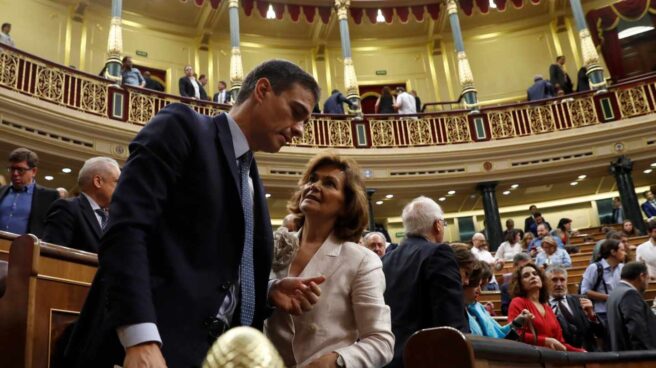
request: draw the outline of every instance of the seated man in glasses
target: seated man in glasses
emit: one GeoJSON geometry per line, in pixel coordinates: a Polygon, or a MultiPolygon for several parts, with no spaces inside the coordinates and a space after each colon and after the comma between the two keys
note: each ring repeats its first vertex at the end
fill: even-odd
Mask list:
{"type": "Polygon", "coordinates": [[[17,148],[9,154],[9,164],[7,168],[10,175],[11,184],[0,187],[0,230],[17,234],[32,233],[38,237],[42,236],[47,211],[51,203],[59,198],[59,193],[54,189],[46,188],[36,184],[35,179],[37,173],[38,159],[37,154],[25,148],[17,148]]]}

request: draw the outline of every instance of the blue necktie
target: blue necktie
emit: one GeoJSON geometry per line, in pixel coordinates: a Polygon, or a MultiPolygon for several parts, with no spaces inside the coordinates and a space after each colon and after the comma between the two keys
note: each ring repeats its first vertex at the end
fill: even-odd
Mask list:
{"type": "Polygon", "coordinates": [[[249,151],[240,157],[241,200],[244,213],[244,220],[245,230],[244,243],[240,269],[241,291],[241,309],[240,314],[241,324],[245,326],[250,326],[253,320],[255,305],[254,264],[253,266],[253,228],[254,224],[253,217],[253,206],[249,183],[249,171],[252,159],[252,153],[249,151]]]}
{"type": "Polygon", "coordinates": [[[96,209],[95,211],[99,216],[101,220],[100,226],[102,231],[104,231],[108,221],[108,214],[105,210],[101,209],[96,209]]]}

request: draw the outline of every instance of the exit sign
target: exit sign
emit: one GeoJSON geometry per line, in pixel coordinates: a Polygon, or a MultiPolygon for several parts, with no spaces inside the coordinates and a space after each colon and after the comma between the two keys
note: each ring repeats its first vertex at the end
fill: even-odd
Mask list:
{"type": "Polygon", "coordinates": [[[376,70],[376,75],[382,76],[387,75],[387,71],[385,70],[376,70]]]}
{"type": "Polygon", "coordinates": [[[405,237],[405,232],[401,231],[402,232],[396,232],[395,235],[396,238],[401,238],[405,237]]]}
{"type": "Polygon", "coordinates": [[[142,57],[148,57],[148,53],[145,51],[140,50],[136,50],[136,55],[142,57]]]}

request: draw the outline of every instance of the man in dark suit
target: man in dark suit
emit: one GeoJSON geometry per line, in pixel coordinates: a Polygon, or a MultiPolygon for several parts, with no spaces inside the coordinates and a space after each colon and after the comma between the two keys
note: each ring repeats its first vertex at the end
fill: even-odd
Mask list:
{"type": "Polygon", "coordinates": [[[388,367],[403,367],[403,352],[407,339],[418,330],[431,327],[450,326],[465,332],[470,332],[465,318],[462,282],[454,252],[448,244],[442,244],[444,233],[444,222],[442,209],[432,200],[423,196],[415,199],[404,208],[402,216],[406,237],[396,250],[385,255],[382,260],[386,281],[385,302],[389,305],[392,315],[392,329],[396,339],[394,350],[394,357],[388,367]]]}
{"type": "Polygon", "coordinates": [[[25,148],[17,148],[10,153],[8,170],[10,175],[11,185],[0,186],[0,230],[18,234],[32,233],[38,237],[42,236],[44,224],[48,208],[59,196],[58,190],[43,187],[35,183],[35,178],[37,173],[38,159],[37,154],[25,148]]]}
{"type": "Polygon", "coordinates": [[[164,92],[165,90],[164,86],[158,81],[152,78],[151,72],[147,70],[143,72],[143,76],[145,80],[146,83],[145,88],[161,92],[164,92]]]}
{"type": "Polygon", "coordinates": [[[650,190],[649,190],[643,193],[646,200],[641,206],[642,209],[648,219],[650,219],[656,217],[656,199],[652,191],[650,190]]]}
{"type": "Polygon", "coordinates": [[[323,114],[345,114],[343,104],[346,103],[349,107],[353,108],[354,104],[350,101],[338,90],[333,90],[330,97],[325,101],[323,108],[323,114]]]}
{"type": "Polygon", "coordinates": [[[218,87],[219,91],[213,95],[213,102],[221,104],[229,104],[232,102],[231,97],[231,93],[227,89],[227,85],[225,81],[220,81],[218,85],[218,87]]]}
{"type": "Polygon", "coordinates": [[[612,215],[612,223],[617,224],[622,224],[625,218],[621,200],[620,197],[613,197],[612,202],[612,208],[613,206],[612,215]]]}
{"type": "Polygon", "coordinates": [[[537,206],[536,205],[532,205],[528,208],[531,213],[530,217],[525,218],[524,225],[524,233],[530,232],[533,225],[534,226],[535,224],[534,213],[538,212],[537,206]]]}
{"type": "Polygon", "coordinates": [[[556,63],[550,65],[549,72],[550,78],[550,82],[554,89],[556,93],[561,89],[565,95],[573,92],[573,84],[570,77],[564,69],[564,65],[566,61],[565,56],[560,55],[556,59],[556,63]]]}
{"type": "Polygon", "coordinates": [[[608,299],[608,322],[612,351],[639,350],[651,350],[656,349],[656,317],[647,303],[642,299],[648,284],[649,277],[647,267],[643,262],[628,262],[622,270],[620,283],[610,292],[608,299]]]}
{"type": "Polygon", "coordinates": [[[547,270],[547,278],[551,281],[550,286],[550,295],[549,302],[557,318],[562,330],[565,341],[571,345],[579,348],[583,348],[587,351],[600,351],[597,339],[603,341],[605,334],[605,329],[600,320],[596,318],[592,302],[588,299],[571,295],[567,295],[567,271],[559,266],[553,266],[547,270]]]}
{"type": "Polygon", "coordinates": [[[259,65],[245,78],[236,103],[229,113],[210,117],[198,114],[186,105],[172,104],[161,110],[138,134],[130,146],[130,155],[124,167],[110,206],[110,220],[99,250],[99,269],[66,351],[68,367],[112,367],[115,363],[126,368],[141,367],[199,367],[214,339],[233,326],[248,325],[261,329],[270,312],[269,305],[294,314],[309,310],[318,299],[322,277],[269,280],[273,250],[271,225],[263,187],[251,152],[262,151],[273,153],[300,135],[319,94],[319,88],[314,78],[289,61],[274,60],[259,65]]]}
{"type": "Polygon", "coordinates": [[[199,81],[195,78],[194,74],[193,69],[190,65],[186,65],[184,69],[185,76],[179,79],[179,90],[180,96],[195,99],[201,99],[201,91],[202,87],[199,81]]]}
{"type": "Polygon", "coordinates": [[[66,199],[59,199],[52,204],[48,213],[43,237],[45,241],[73,248],[96,253],[98,252],[102,233],[107,223],[109,214],[108,210],[114,190],[118,181],[120,173],[119,165],[115,160],[108,157],[94,157],[85,162],[78,175],[78,182],[81,192],[77,197],[66,199]]]}

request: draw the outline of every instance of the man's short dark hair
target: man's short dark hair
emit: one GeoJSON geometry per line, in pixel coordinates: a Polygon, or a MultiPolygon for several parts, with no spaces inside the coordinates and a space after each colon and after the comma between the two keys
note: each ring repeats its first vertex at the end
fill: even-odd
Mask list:
{"type": "Polygon", "coordinates": [[[537,209],[537,206],[535,205],[530,205],[529,207],[529,211],[534,208],[537,209]]]}
{"type": "Polygon", "coordinates": [[[559,61],[565,57],[564,55],[560,55],[556,57],[556,61],[559,61]]]}
{"type": "Polygon", "coordinates": [[[647,222],[647,231],[650,233],[654,230],[656,229],[656,220],[652,220],[647,222]]]}
{"type": "Polygon", "coordinates": [[[642,273],[647,274],[648,270],[646,264],[642,262],[637,261],[633,261],[625,264],[621,272],[621,279],[633,281],[639,278],[642,273]]]}
{"type": "Polygon", "coordinates": [[[122,59],[122,63],[125,63],[128,59],[132,59],[131,58],[130,56],[124,56],[122,59]]]}
{"type": "Polygon", "coordinates": [[[237,98],[237,105],[241,104],[247,100],[252,94],[259,79],[264,78],[268,79],[275,94],[278,95],[287,90],[297,83],[312,92],[316,104],[319,99],[320,93],[320,88],[313,77],[298,66],[286,60],[271,60],[263,63],[254,68],[245,78],[243,82],[237,98]]]}
{"type": "Polygon", "coordinates": [[[601,244],[600,251],[600,256],[603,260],[604,259],[608,258],[613,250],[618,251],[619,249],[620,241],[615,239],[607,239],[601,244]]]}
{"type": "Polygon", "coordinates": [[[25,148],[20,147],[14,150],[10,153],[8,161],[11,163],[16,163],[26,161],[29,167],[33,168],[38,166],[38,162],[39,160],[37,154],[25,148]]]}
{"type": "Polygon", "coordinates": [[[219,80],[219,84],[222,84],[227,87],[227,83],[225,81],[221,80],[220,82],[219,80]]]}
{"type": "Polygon", "coordinates": [[[11,24],[9,23],[3,23],[0,29],[4,30],[7,27],[11,27],[11,24]]]}
{"type": "Polygon", "coordinates": [[[622,235],[621,232],[613,230],[609,230],[606,234],[606,239],[610,239],[621,240],[622,235]]]}
{"type": "Polygon", "coordinates": [[[542,217],[542,213],[538,211],[536,211],[533,215],[534,218],[539,216],[542,217]]]}
{"type": "Polygon", "coordinates": [[[205,74],[201,74],[199,77],[199,79],[207,78],[206,77],[206,75],[205,74]]]}

